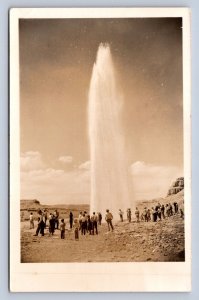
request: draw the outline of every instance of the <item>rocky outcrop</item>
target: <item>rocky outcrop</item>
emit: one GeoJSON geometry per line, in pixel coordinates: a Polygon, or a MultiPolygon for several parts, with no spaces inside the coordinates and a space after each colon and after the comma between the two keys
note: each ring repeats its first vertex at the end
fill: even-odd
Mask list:
{"type": "Polygon", "coordinates": [[[28,204],[26,205],[35,204],[39,204],[40,206],[40,201],[36,200],[37,199],[30,200],[26,200],[22,199],[21,202],[21,204],[28,204]]]}
{"type": "Polygon", "coordinates": [[[173,182],[172,186],[169,188],[167,196],[179,193],[180,191],[184,189],[184,177],[180,177],[176,179],[175,182],[173,182]]]}
{"type": "Polygon", "coordinates": [[[35,199],[31,200],[21,200],[20,203],[20,208],[23,209],[32,208],[37,209],[41,204],[39,203],[41,202],[35,199]]]}

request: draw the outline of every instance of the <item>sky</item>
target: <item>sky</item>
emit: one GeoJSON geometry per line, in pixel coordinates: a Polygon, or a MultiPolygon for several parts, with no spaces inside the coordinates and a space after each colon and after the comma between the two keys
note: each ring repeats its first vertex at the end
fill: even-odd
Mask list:
{"type": "Polygon", "coordinates": [[[132,178],[132,184],[135,199],[149,199],[166,195],[169,185],[179,176],[183,176],[183,115],[182,72],[182,27],[181,18],[136,18],[128,19],[21,19],[19,25],[20,57],[20,111],[21,157],[21,199],[37,199],[46,204],[65,203],[90,203],[90,161],[87,114],[89,88],[93,65],[95,61],[98,47],[101,42],[109,43],[115,70],[117,84],[123,99],[123,104],[121,116],[124,136],[126,141],[126,149],[125,153],[132,178]]]}

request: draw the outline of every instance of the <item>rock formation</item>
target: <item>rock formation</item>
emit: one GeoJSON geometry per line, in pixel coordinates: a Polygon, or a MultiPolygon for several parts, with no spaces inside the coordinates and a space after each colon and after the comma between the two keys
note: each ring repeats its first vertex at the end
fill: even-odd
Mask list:
{"type": "Polygon", "coordinates": [[[184,177],[180,177],[176,179],[175,182],[173,182],[172,186],[169,188],[167,196],[179,193],[180,191],[184,189],[184,177]]]}

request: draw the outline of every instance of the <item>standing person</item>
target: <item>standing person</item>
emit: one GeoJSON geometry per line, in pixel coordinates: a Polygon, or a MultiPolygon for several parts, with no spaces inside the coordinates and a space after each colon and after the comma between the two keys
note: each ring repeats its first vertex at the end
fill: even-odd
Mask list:
{"type": "Polygon", "coordinates": [[[70,211],[69,217],[70,229],[72,229],[73,225],[73,213],[70,211]]]}
{"type": "Polygon", "coordinates": [[[90,215],[88,215],[87,218],[87,230],[91,236],[92,230],[92,225],[90,215]]]}
{"type": "Polygon", "coordinates": [[[123,222],[123,212],[120,208],[119,211],[120,221],[123,222]]]}
{"type": "Polygon", "coordinates": [[[79,226],[79,230],[83,229],[82,228],[82,218],[83,216],[81,211],[79,214],[78,220],[79,226]]]}
{"type": "Polygon", "coordinates": [[[183,220],[184,218],[184,209],[182,208],[180,208],[180,216],[183,220]]]}
{"type": "Polygon", "coordinates": [[[88,216],[87,211],[84,211],[85,217],[85,227],[87,233],[88,231],[88,223],[87,225],[88,216]]]}
{"type": "Polygon", "coordinates": [[[53,214],[51,213],[50,212],[49,219],[49,234],[52,234],[53,236],[55,229],[55,219],[53,214]]]}
{"type": "Polygon", "coordinates": [[[147,208],[145,206],[143,213],[145,223],[146,222],[148,222],[147,213],[147,208]]]}
{"type": "Polygon", "coordinates": [[[59,211],[58,213],[57,208],[54,213],[55,223],[55,229],[59,229],[59,211]]]}
{"type": "Polygon", "coordinates": [[[45,226],[46,228],[47,216],[47,212],[44,208],[43,213],[45,226]]]}
{"type": "Polygon", "coordinates": [[[38,212],[38,225],[36,231],[35,236],[38,236],[39,232],[42,236],[44,236],[44,232],[45,224],[43,220],[43,217],[42,212],[40,209],[38,212]]]}
{"type": "Polygon", "coordinates": [[[130,224],[131,220],[131,209],[129,209],[131,208],[127,209],[127,218],[130,224]]]}
{"type": "Polygon", "coordinates": [[[174,213],[176,213],[176,202],[173,203],[174,209],[174,213]]]}
{"type": "Polygon", "coordinates": [[[98,218],[96,214],[95,213],[94,211],[93,214],[93,236],[95,233],[98,234],[97,224],[98,218]]]}
{"type": "Polygon", "coordinates": [[[145,217],[143,213],[141,213],[140,220],[141,221],[145,221],[145,217]]]}
{"type": "Polygon", "coordinates": [[[38,216],[37,221],[38,221],[37,226],[36,232],[34,236],[38,236],[38,235],[41,231],[41,220],[40,216],[38,216]]]}
{"type": "Polygon", "coordinates": [[[65,239],[65,231],[66,223],[65,225],[64,219],[61,219],[60,229],[61,233],[61,239],[65,239]]]}
{"type": "Polygon", "coordinates": [[[159,219],[160,221],[161,219],[161,208],[159,207],[158,206],[157,215],[159,219]]]}
{"type": "Polygon", "coordinates": [[[169,203],[169,206],[170,216],[174,215],[173,214],[173,209],[171,203],[169,203]]]}
{"type": "Polygon", "coordinates": [[[31,212],[29,217],[30,223],[30,229],[34,229],[34,220],[33,213],[31,212]]]}
{"type": "Polygon", "coordinates": [[[175,202],[173,203],[175,215],[176,214],[178,213],[178,206],[177,202],[175,202]]]}
{"type": "Polygon", "coordinates": [[[147,221],[151,221],[151,213],[150,209],[147,209],[147,221]]]}
{"type": "Polygon", "coordinates": [[[157,204],[155,207],[156,216],[155,214],[155,221],[158,221],[158,212],[159,206],[157,204]]]}
{"type": "Polygon", "coordinates": [[[152,210],[152,221],[155,222],[156,222],[157,218],[156,217],[156,211],[153,206],[151,210],[152,210]]]}
{"type": "Polygon", "coordinates": [[[178,213],[178,203],[176,203],[176,213],[178,213]]]}
{"type": "Polygon", "coordinates": [[[74,228],[75,236],[75,240],[79,240],[79,223],[78,218],[75,218],[74,221],[74,228]]]}
{"type": "Polygon", "coordinates": [[[98,214],[98,221],[99,225],[101,225],[102,219],[102,215],[99,211],[98,214]]]}
{"type": "Polygon", "coordinates": [[[110,230],[110,226],[113,232],[114,228],[112,222],[113,216],[109,211],[109,209],[107,209],[106,212],[105,219],[107,223],[108,227],[109,232],[110,230]]]}
{"type": "Polygon", "coordinates": [[[81,220],[82,224],[81,222],[81,234],[84,235],[86,234],[86,219],[85,214],[83,214],[81,220]]]}
{"type": "Polygon", "coordinates": [[[40,232],[42,236],[44,236],[45,222],[45,216],[42,214],[40,218],[41,219],[40,228],[40,232]]]}
{"type": "Polygon", "coordinates": [[[165,207],[166,212],[166,216],[169,217],[170,216],[169,205],[167,203],[165,207]]]}
{"type": "Polygon", "coordinates": [[[90,216],[91,228],[91,234],[94,235],[94,216],[92,215],[90,216]]]}
{"type": "Polygon", "coordinates": [[[163,219],[165,219],[165,208],[163,204],[162,203],[161,210],[161,211],[163,219]]]}
{"type": "Polygon", "coordinates": [[[135,214],[136,218],[136,222],[139,222],[139,213],[140,215],[138,208],[136,206],[135,214]]]}

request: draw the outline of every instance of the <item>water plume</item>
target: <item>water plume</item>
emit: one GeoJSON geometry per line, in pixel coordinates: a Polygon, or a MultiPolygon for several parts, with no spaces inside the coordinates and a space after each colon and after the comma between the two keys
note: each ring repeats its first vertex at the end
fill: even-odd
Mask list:
{"type": "Polygon", "coordinates": [[[96,61],[93,67],[92,75],[90,84],[89,95],[88,116],[90,148],[91,166],[91,195],[90,208],[91,212],[100,212],[104,215],[107,208],[114,214],[114,219],[119,219],[118,209],[127,210],[131,205],[129,190],[129,186],[128,169],[125,155],[124,136],[121,124],[121,118],[122,98],[117,88],[115,72],[110,49],[109,44],[100,44],[98,49],[96,61]]]}

